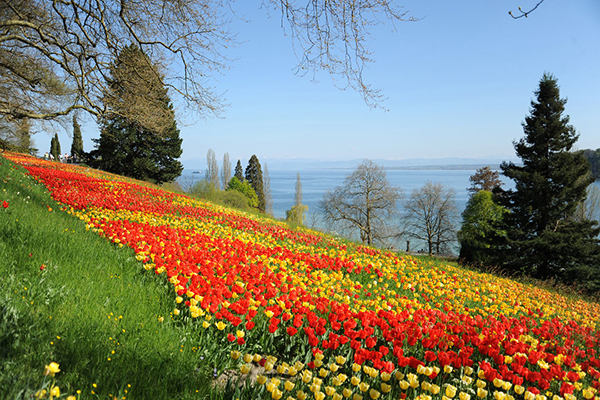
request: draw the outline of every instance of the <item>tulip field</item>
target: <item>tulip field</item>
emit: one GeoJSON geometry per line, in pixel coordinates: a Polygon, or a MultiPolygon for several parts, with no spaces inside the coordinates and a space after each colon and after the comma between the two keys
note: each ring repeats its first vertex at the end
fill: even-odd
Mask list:
{"type": "Polygon", "coordinates": [[[216,374],[234,398],[295,399],[372,399],[549,400],[600,399],[600,305],[533,286],[435,261],[425,260],[365,246],[263,217],[217,206],[139,182],[87,168],[47,161],[15,153],[4,153],[4,157],[25,168],[31,177],[45,186],[62,211],[82,221],[91,236],[94,232],[121,247],[130,247],[147,272],[167,282],[172,298],[172,320],[202,326],[202,334],[221,345],[213,351],[222,352],[223,366],[216,374]]]}

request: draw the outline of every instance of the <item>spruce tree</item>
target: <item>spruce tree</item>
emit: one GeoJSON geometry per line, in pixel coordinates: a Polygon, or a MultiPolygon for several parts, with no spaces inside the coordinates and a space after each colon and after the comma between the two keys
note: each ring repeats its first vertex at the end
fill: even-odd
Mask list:
{"type": "Polygon", "coordinates": [[[82,157],[84,152],[83,149],[83,143],[81,131],[81,127],[77,120],[75,116],[73,116],[73,140],[71,148],[71,155],[74,159],[78,159],[82,157]]]}
{"type": "Polygon", "coordinates": [[[235,168],[234,177],[235,177],[239,180],[237,181],[243,182],[244,180],[243,168],[240,160],[238,160],[235,168]]]}
{"type": "Polygon", "coordinates": [[[97,148],[90,153],[92,165],[104,170],[138,179],[159,183],[171,181],[181,175],[184,166],[177,160],[182,152],[182,140],[179,135],[172,104],[160,75],[158,75],[149,58],[134,44],[123,49],[111,69],[110,87],[112,91],[111,96],[117,97],[122,96],[124,102],[128,97],[127,91],[144,91],[149,101],[155,104],[162,103],[164,113],[170,115],[171,123],[161,132],[153,131],[143,127],[138,123],[120,115],[116,111],[100,120],[101,135],[99,139],[94,139],[97,148]],[[125,83],[136,79],[123,79],[129,75],[134,75],[139,83],[135,88],[124,87],[125,83]]]}
{"type": "Polygon", "coordinates": [[[255,154],[250,159],[247,167],[245,173],[245,178],[251,185],[254,189],[258,197],[259,202],[258,207],[259,211],[265,213],[265,199],[263,187],[263,179],[261,166],[259,161],[255,154]]]}
{"type": "Polygon", "coordinates": [[[504,162],[501,167],[504,175],[515,181],[515,189],[503,193],[504,203],[510,211],[507,215],[507,225],[508,235],[501,261],[506,268],[542,279],[554,278],[564,281],[588,279],[598,272],[598,227],[590,221],[577,221],[572,218],[578,204],[586,197],[586,189],[593,179],[589,173],[589,164],[581,152],[571,151],[578,138],[574,127],[570,125],[568,116],[563,116],[566,100],[560,98],[558,83],[552,75],[544,74],[535,93],[536,98],[531,103],[530,113],[522,124],[525,137],[514,143],[516,152],[523,162],[522,166],[504,162]]]}

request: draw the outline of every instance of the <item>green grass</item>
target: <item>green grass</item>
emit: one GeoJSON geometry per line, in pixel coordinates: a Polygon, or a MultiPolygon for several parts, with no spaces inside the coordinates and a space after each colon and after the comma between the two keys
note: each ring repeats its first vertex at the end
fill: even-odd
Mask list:
{"type": "Polygon", "coordinates": [[[219,398],[223,396],[212,389],[213,369],[226,362],[210,358],[217,343],[209,343],[200,324],[176,322],[170,317],[175,304],[171,286],[164,279],[144,270],[131,249],[118,247],[94,233],[86,231],[84,223],[61,211],[43,187],[4,159],[0,157],[0,386],[3,398],[29,398],[44,385],[52,383],[52,379],[43,377],[44,366],[52,362],[60,364],[61,372],[54,377],[64,397],[79,392],[78,399],[103,398],[154,399],[219,398]],[[9,201],[9,208],[1,207],[2,201],[9,201]]]}

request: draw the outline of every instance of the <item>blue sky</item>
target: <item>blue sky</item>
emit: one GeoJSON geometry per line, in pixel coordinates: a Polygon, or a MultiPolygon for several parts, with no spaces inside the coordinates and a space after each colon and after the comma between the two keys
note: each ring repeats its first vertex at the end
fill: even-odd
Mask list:
{"type": "MultiPolygon", "coordinates": [[[[438,158],[451,157],[514,159],[513,140],[523,137],[521,123],[528,112],[533,93],[545,71],[558,77],[562,97],[568,97],[566,112],[580,135],[579,148],[600,148],[600,0],[547,0],[527,18],[515,20],[508,15],[508,10],[530,9],[537,0],[465,0],[458,2],[443,0],[396,0],[420,21],[396,23],[395,31],[388,25],[377,27],[369,44],[375,60],[365,72],[366,82],[381,88],[388,99],[383,104],[388,111],[369,108],[357,92],[337,90],[327,75],[320,74],[318,84],[292,74],[296,61],[290,38],[283,36],[276,13],[271,19],[260,8],[260,1],[236,1],[236,11],[251,22],[234,21],[232,27],[242,44],[230,50],[230,69],[215,77],[214,85],[229,105],[224,111],[224,118],[195,119],[181,111],[180,127],[184,151],[181,159],[189,166],[194,158],[204,160],[209,147],[216,152],[218,161],[226,151],[233,160],[241,159],[244,163],[255,153],[260,159],[305,158],[321,160],[438,158]]],[[[93,148],[90,139],[100,135],[89,122],[83,129],[85,150],[93,148]]],[[[50,136],[40,132],[33,138],[41,152],[49,150],[50,136]]],[[[70,148],[71,138],[60,131],[63,152],[70,148]]]]}

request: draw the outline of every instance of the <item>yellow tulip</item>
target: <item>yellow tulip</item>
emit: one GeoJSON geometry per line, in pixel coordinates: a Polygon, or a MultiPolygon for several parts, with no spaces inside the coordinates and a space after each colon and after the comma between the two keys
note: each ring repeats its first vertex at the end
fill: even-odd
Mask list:
{"type": "Polygon", "coordinates": [[[459,399],[462,400],[469,400],[471,399],[471,395],[467,393],[463,392],[460,392],[459,395],[459,399]]]}
{"type": "Polygon", "coordinates": [[[506,396],[507,395],[503,392],[498,391],[494,391],[494,399],[497,400],[505,400],[506,396]]]}
{"type": "Polygon", "coordinates": [[[514,388],[515,393],[519,394],[520,395],[524,393],[525,389],[524,387],[519,385],[515,385],[514,388]]]}
{"type": "Polygon", "coordinates": [[[51,400],[56,397],[59,397],[60,395],[60,390],[58,386],[53,386],[50,391],[49,395],[49,399],[51,400]]]}
{"type": "Polygon", "coordinates": [[[53,377],[56,373],[60,372],[59,366],[60,365],[54,362],[49,363],[51,364],[45,366],[45,368],[44,375],[53,377]]]}
{"type": "Polygon", "coordinates": [[[250,364],[245,364],[241,366],[240,370],[242,374],[246,374],[249,373],[252,367],[250,364]]]}
{"type": "Polygon", "coordinates": [[[295,384],[291,382],[286,380],[284,384],[284,389],[287,391],[292,391],[295,386],[295,384]]]}
{"type": "Polygon", "coordinates": [[[374,400],[379,398],[381,394],[380,392],[374,389],[371,389],[369,392],[369,394],[370,398],[374,400]]]}
{"type": "Polygon", "coordinates": [[[341,365],[345,364],[346,360],[346,358],[342,356],[336,356],[335,359],[336,363],[341,365]]]}
{"type": "Polygon", "coordinates": [[[456,395],[457,389],[455,386],[451,385],[447,385],[445,389],[445,395],[450,398],[452,398],[456,395]]]}

